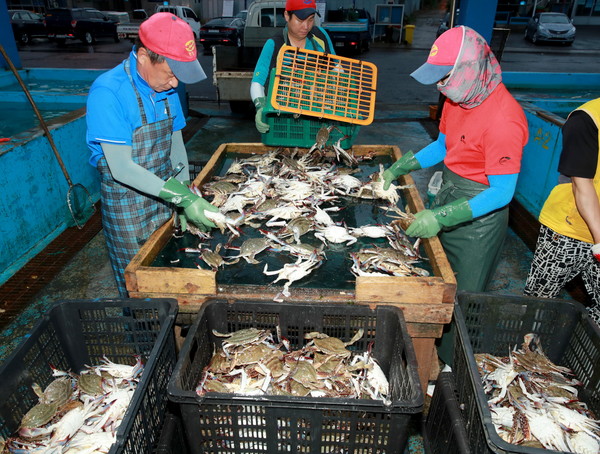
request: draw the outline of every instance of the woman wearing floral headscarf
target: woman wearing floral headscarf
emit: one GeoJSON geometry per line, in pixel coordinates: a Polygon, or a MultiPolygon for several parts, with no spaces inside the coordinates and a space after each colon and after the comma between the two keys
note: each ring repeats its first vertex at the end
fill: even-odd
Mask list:
{"type": "Polygon", "coordinates": [[[428,238],[440,233],[440,239],[456,276],[458,289],[469,291],[484,291],[495,270],[508,225],[508,204],[513,196],[520,168],[522,152],[528,138],[527,122],[522,109],[503,84],[499,63],[482,37],[469,27],[460,26],[444,32],[432,46],[427,62],[410,75],[423,84],[437,83],[438,90],[446,96],[437,140],[415,154],[408,152],[384,172],[385,188],[394,179],[411,171],[444,162],[443,182],[431,208],[417,213],[406,233],[410,236],[428,238]]]}

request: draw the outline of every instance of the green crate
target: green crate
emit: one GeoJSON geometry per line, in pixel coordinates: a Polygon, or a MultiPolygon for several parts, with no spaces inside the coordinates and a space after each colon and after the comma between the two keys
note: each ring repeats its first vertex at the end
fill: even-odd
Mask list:
{"type": "Polygon", "coordinates": [[[360,125],[353,125],[330,120],[326,121],[321,121],[312,117],[301,116],[295,119],[294,114],[273,112],[265,115],[265,121],[269,126],[269,132],[261,134],[261,142],[268,146],[276,146],[309,148],[315,143],[317,134],[321,127],[334,125],[340,130],[332,129],[326,145],[331,146],[344,135],[349,136],[340,143],[342,148],[348,149],[352,146],[360,128],[360,125]]]}
{"type": "Polygon", "coordinates": [[[344,136],[349,136],[340,142],[341,148],[348,149],[352,146],[361,126],[333,120],[323,120],[313,117],[284,112],[273,108],[271,102],[271,90],[273,86],[274,70],[272,70],[266,106],[263,111],[263,121],[269,125],[269,132],[261,134],[261,142],[267,146],[311,148],[315,143],[317,135],[322,126],[336,126],[331,131],[326,146],[331,146],[344,136]]]}

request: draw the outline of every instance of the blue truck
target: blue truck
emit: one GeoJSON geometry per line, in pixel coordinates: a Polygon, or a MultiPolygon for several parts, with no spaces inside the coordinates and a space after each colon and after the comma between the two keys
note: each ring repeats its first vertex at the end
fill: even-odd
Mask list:
{"type": "Polygon", "coordinates": [[[335,10],[329,10],[325,21],[321,25],[328,33],[333,43],[337,53],[343,54],[346,53],[361,53],[369,50],[373,32],[374,22],[368,11],[364,9],[346,8],[342,8],[335,10]]]}

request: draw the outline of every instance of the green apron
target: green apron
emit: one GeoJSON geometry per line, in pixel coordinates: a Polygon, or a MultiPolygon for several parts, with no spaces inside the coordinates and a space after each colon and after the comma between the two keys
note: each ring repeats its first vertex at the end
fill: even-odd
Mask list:
{"type": "MultiPolygon", "coordinates": [[[[456,275],[458,290],[473,292],[484,292],[496,269],[508,226],[508,205],[502,208],[468,222],[449,228],[445,228],[440,232],[439,237],[452,268],[456,275]]],[[[442,185],[432,204],[433,209],[463,197],[470,199],[490,186],[463,178],[444,167],[442,185]]]]}
{"type": "MultiPolygon", "coordinates": [[[[439,237],[450,264],[456,276],[457,284],[457,290],[473,292],[484,292],[492,277],[499,261],[501,249],[505,238],[508,225],[508,205],[502,208],[468,222],[449,228],[445,228],[440,232],[439,237]]],[[[470,199],[490,186],[463,178],[445,167],[443,173],[442,185],[432,204],[433,209],[463,197],[470,199]]],[[[454,327],[448,324],[438,349],[438,355],[447,365],[452,365],[454,342],[454,327]]]]}

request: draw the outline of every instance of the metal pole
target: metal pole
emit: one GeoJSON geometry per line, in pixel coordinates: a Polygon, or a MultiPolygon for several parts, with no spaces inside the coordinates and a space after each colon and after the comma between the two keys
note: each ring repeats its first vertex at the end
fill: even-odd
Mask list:
{"type": "Polygon", "coordinates": [[[576,14],[577,4],[577,0],[572,0],[572,6],[569,17],[570,17],[571,20],[573,20],[576,14]]]}
{"type": "Polygon", "coordinates": [[[532,17],[534,16],[537,8],[537,4],[538,0],[534,0],[534,5],[532,13],[532,17]]]}
{"type": "Polygon", "coordinates": [[[456,11],[455,4],[456,0],[452,0],[451,3],[451,14],[450,19],[449,28],[453,28],[455,23],[455,9],[456,11]]]}

